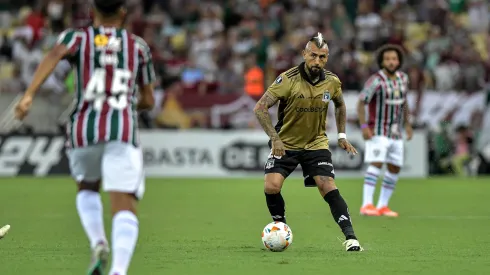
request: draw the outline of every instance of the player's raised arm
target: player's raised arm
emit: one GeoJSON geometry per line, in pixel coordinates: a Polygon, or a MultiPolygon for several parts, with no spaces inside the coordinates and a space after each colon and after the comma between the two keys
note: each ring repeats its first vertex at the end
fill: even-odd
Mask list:
{"type": "Polygon", "coordinates": [[[361,92],[357,105],[357,113],[359,121],[360,126],[362,130],[364,140],[368,140],[372,138],[372,133],[368,126],[366,118],[366,114],[365,105],[370,103],[374,95],[378,89],[380,84],[379,78],[375,75],[370,78],[365,84],[363,89],[361,92]]]}
{"type": "Polygon", "coordinates": [[[18,103],[16,107],[15,114],[17,119],[23,119],[27,114],[32,103],[33,98],[38,90],[47,78],[54,70],[59,62],[68,55],[76,51],[81,40],[75,31],[67,30],[61,34],[56,45],[53,47],[40,63],[35,72],[32,80],[23,97],[18,103]]]}

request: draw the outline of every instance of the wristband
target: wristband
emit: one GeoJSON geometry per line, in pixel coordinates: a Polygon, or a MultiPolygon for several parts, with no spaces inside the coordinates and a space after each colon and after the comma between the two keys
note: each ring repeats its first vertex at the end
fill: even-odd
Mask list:
{"type": "Polygon", "coordinates": [[[344,133],[338,133],[338,139],[346,139],[346,134],[344,133]]]}
{"type": "Polygon", "coordinates": [[[359,127],[362,129],[368,128],[368,124],[364,123],[366,124],[363,124],[359,127]]]}

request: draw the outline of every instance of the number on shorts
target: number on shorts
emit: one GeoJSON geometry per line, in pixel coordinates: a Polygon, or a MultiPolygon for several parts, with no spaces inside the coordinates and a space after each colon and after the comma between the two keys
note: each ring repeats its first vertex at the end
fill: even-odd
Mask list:
{"type": "Polygon", "coordinates": [[[99,112],[106,101],[110,107],[117,110],[125,109],[128,105],[128,99],[129,87],[128,83],[131,77],[131,71],[122,69],[115,69],[114,71],[110,90],[111,94],[109,97],[106,97],[106,69],[96,69],[89,81],[85,91],[84,100],[93,102],[93,108],[99,112]]]}

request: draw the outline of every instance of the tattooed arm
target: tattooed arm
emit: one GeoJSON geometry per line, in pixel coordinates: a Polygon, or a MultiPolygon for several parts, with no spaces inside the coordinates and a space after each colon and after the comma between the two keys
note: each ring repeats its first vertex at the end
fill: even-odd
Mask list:
{"type": "Polygon", "coordinates": [[[405,100],[402,106],[403,112],[403,118],[405,125],[409,125],[410,123],[410,112],[407,100],[405,98],[405,100]]]}
{"type": "Polygon", "coordinates": [[[342,89],[342,84],[339,78],[335,76],[334,80],[336,85],[334,93],[332,97],[332,101],[334,102],[335,108],[335,112],[336,124],[338,133],[346,134],[345,133],[346,129],[346,108],[343,96],[342,89]]]}
{"type": "Polygon", "coordinates": [[[272,125],[272,121],[269,113],[269,109],[277,103],[280,100],[267,91],[261,98],[257,103],[254,109],[254,113],[265,132],[270,138],[272,141],[280,139],[279,138],[278,134],[272,125]]]}
{"type": "Polygon", "coordinates": [[[410,112],[408,103],[406,99],[405,100],[402,106],[403,112],[403,118],[405,126],[405,131],[407,136],[407,140],[411,140],[413,136],[413,130],[412,126],[410,122],[410,112]]]}
{"type": "Polygon", "coordinates": [[[333,97],[332,100],[335,105],[335,113],[337,129],[339,134],[338,142],[340,147],[350,154],[356,155],[358,153],[354,146],[349,143],[345,137],[341,137],[340,134],[345,134],[346,126],[346,109],[345,102],[343,98],[343,95],[339,89],[337,96],[333,97]]]}
{"type": "Polygon", "coordinates": [[[346,123],[346,108],[342,93],[332,99],[335,105],[335,114],[336,122],[338,133],[345,133],[346,123]]]}

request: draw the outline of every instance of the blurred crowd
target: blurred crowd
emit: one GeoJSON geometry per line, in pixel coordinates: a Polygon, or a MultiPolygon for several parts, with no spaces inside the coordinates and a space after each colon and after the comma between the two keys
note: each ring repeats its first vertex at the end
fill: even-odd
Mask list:
{"type": "MultiPolygon", "coordinates": [[[[129,10],[127,25],[132,32],[143,37],[151,46],[158,78],[158,93],[185,95],[189,98],[195,95],[218,94],[222,95],[243,94],[258,98],[277,75],[302,61],[301,53],[306,41],[320,31],[329,43],[330,53],[327,68],[339,76],[345,90],[360,90],[367,77],[377,69],[374,59],[374,51],[384,43],[398,44],[406,51],[404,70],[410,75],[410,89],[420,97],[426,89],[467,93],[490,90],[490,62],[489,1],[484,0],[223,0],[128,0],[129,10]]],[[[58,34],[65,28],[84,26],[91,22],[90,0],[0,0],[0,91],[22,91],[29,82],[45,51],[53,45],[58,34]]],[[[61,64],[43,87],[52,94],[59,95],[74,89],[68,64],[61,64]]],[[[468,144],[475,129],[458,127],[458,138],[451,143],[450,152],[470,151],[463,144],[468,144]]],[[[417,100],[414,116],[419,112],[421,100],[417,100]]],[[[443,138],[445,131],[438,131],[435,136],[443,138]]]]}
{"type": "MultiPolygon", "coordinates": [[[[490,63],[488,57],[489,2],[484,0],[319,0],[218,0],[210,1],[188,0],[127,0],[131,11],[128,17],[128,27],[135,33],[146,39],[151,46],[160,77],[160,85],[165,88],[181,80],[184,86],[180,88],[207,92],[232,93],[245,92],[251,95],[260,95],[266,85],[280,73],[301,61],[301,52],[305,42],[318,31],[322,32],[328,41],[330,49],[329,69],[340,76],[345,89],[359,90],[364,80],[376,67],[373,61],[373,52],[384,43],[398,44],[406,50],[407,57],[405,67],[410,75],[412,89],[433,88],[439,90],[462,90],[470,92],[483,88],[490,75],[490,63]]],[[[80,0],[22,0],[16,1],[0,0],[1,56],[15,61],[25,55],[23,51],[9,51],[19,39],[24,40],[30,50],[37,48],[44,50],[50,47],[60,31],[67,27],[85,25],[90,22],[90,1],[80,0]]]]}

